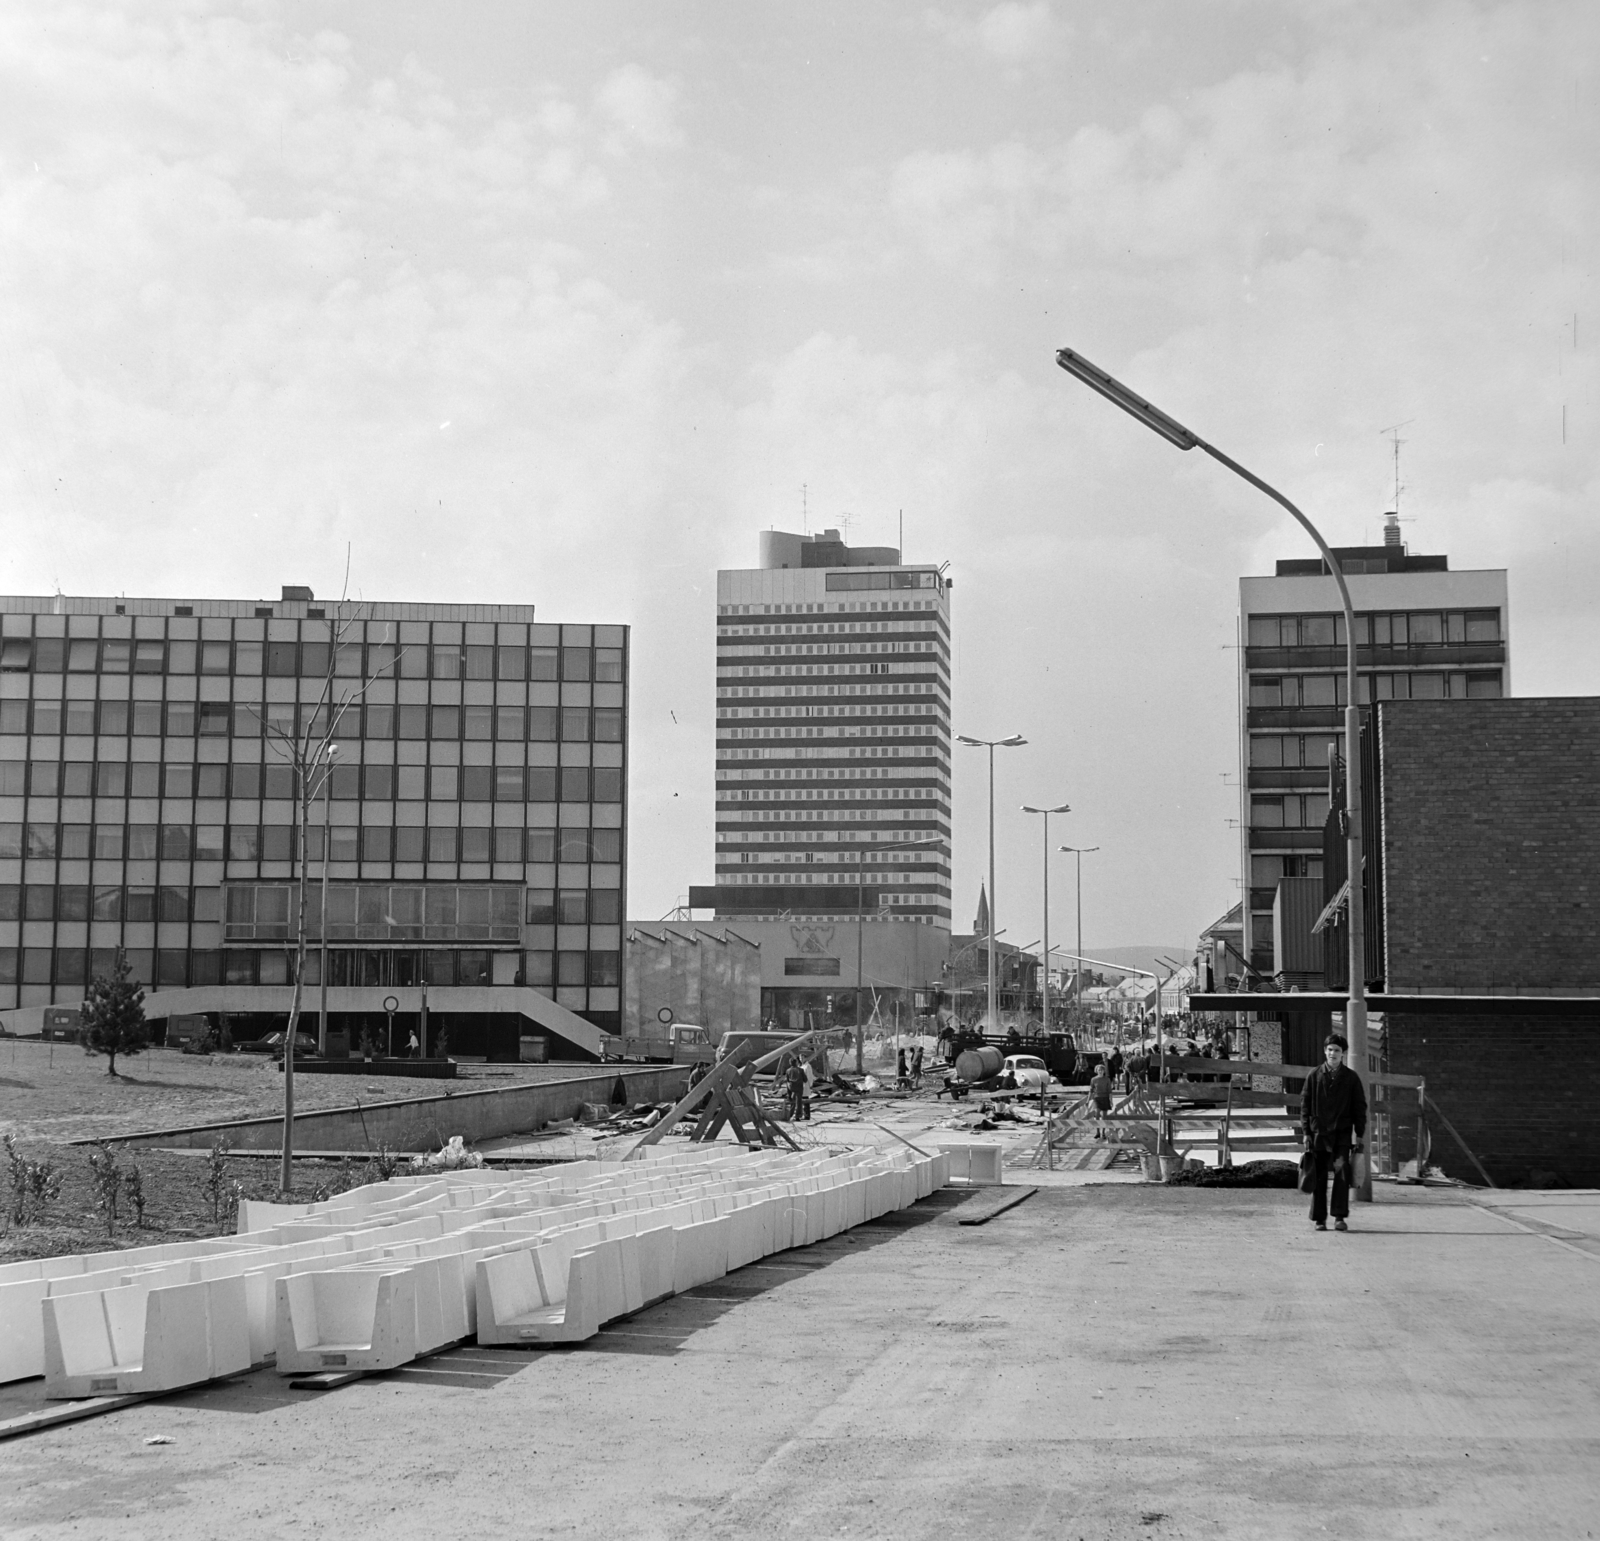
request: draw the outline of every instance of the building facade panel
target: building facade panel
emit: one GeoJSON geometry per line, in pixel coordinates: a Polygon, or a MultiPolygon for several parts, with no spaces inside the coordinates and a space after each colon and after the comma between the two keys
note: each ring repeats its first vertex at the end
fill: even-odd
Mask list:
{"type": "MultiPolygon", "coordinates": [[[[122,945],[146,989],[285,984],[293,935],[289,886],[303,863],[330,878],[330,976],[350,983],[468,985],[561,978],[569,1004],[603,1024],[616,1013],[625,853],[627,628],[536,623],[531,606],[318,605],[300,589],[277,603],[46,598],[0,599],[0,1008],[74,1002],[122,945]],[[338,763],[306,829],[298,828],[296,773],[284,739],[333,729],[338,763]],[[575,928],[561,966],[543,913],[560,909],[575,928]]],[[[312,884],[312,911],[320,925],[320,889],[312,884]]]]}

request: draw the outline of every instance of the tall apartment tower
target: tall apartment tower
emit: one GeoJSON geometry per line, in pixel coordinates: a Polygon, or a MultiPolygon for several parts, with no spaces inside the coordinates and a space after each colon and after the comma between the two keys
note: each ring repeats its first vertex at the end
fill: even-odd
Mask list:
{"type": "Polygon", "coordinates": [[[693,903],[714,906],[718,920],[771,922],[795,932],[764,955],[769,990],[828,979],[851,984],[856,970],[849,927],[857,919],[876,933],[865,945],[869,959],[887,947],[883,960],[863,966],[866,983],[905,990],[935,976],[950,929],[951,583],[936,566],[904,564],[894,548],[850,548],[835,529],[814,536],[762,532],[759,568],[718,573],[718,605],[715,888],[694,890],[693,903]]]}
{"type": "Polygon", "coordinates": [[[51,1007],[74,1007],[120,946],[146,990],[148,1018],[206,1016],[245,1039],[282,1026],[292,995],[299,871],[310,872],[305,1026],[315,1033],[325,939],[330,1040],[354,1046],[366,1032],[383,1042],[388,1002],[401,1044],[419,1027],[431,1048],[444,1031],[454,1052],[516,1059],[529,1038],[560,1054],[594,1054],[620,1020],[622,896],[625,858],[627,628],[535,623],[533,607],[390,603],[319,606],[308,588],[290,587],[279,601],[0,598],[0,1023],[30,1031],[51,1007]],[[339,702],[336,767],[306,829],[297,830],[294,768],[284,744],[318,717],[329,684],[339,702]],[[320,911],[325,860],[328,900],[325,934],[320,911]]]}
{"type": "MultiPolygon", "coordinates": [[[[1334,582],[1321,558],[1279,560],[1274,576],[1240,579],[1241,852],[1243,872],[1243,938],[1252,972],[1275,975],[1273,907],[1279,879],[1322,876],[1323,826],[1329,809],[1329,753],[1341,748],[1342,716],[1347,697],[1345,625],[1334,582]]],[[[1357,615],[1360,700],[1493,698],[1510,694],[1506,570],[1450,571],[1446,555],[1412,555],[1401,541],[1398,520],[1388,515],[1383,546],[1334,549],[1348,580],[1357,615]]]]}

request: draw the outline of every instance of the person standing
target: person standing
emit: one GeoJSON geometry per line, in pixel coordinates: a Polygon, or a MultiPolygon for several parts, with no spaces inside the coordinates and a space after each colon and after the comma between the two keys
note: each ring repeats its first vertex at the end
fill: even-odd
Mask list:
{"type": "Polygon", "coordinates": [[[913,1050],[911,1065],[911,1079],[913,1088],[920,1088],[924,1071],[924,1047],[919,1043],[913,1050]]]}
{"type": "Polygon", "coordinates": [[[789,1063],[786,1075],[790,1103],[789,1114],[791,1121],[798,1121],[808,1116],[807,1099],[807,1079],[804,1067],[798,1057],[794,1057],[789,1063]]]}
{"type": "Polygon", "coordinates": [[[1105,1121],[1111,1110],[1112,1102],[1112,1080],[1107,1062],[1103,1058],[1098,1064],[1090,1084],[1090,1092],[1095,1111],[1096,1127],[1095,1139],[1103,1139],[1107,1136],[1105,1121]]]}
{"type": "Polygon", "coordinates": [[[1304,1082],[1301,1095],[1301,1127],[1305,1146],[1313,1161],[1313,1181],[1310,1219],[1318,1230],[1326,1230],[1329,1207],[1327,1188],[1331,1176],[1333,1186],[1331,1205],[1336,1231],[1347,1231],[1353,1157],[1362,1151],[1367,1117],[1366,1096],[1359,1076],[1344,1062],[1348,1044],[1343,1037],[1331,1033],[1324,1043],[1324,1061],[1304,1082]]]}

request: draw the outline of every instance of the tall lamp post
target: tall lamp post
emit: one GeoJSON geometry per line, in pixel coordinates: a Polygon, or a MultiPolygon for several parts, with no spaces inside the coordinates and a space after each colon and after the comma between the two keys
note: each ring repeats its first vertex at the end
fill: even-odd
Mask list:
{"type": "MultiPolygon", "coordinates": [[[[1361,761],[1357,639],[1354,608],[1343,570],[1324,538],[1308,518],[1280,492],[1071,349],[1062,348],[1056,354],[1057,365],[1185,452],[1197,447],[1284,508],[1312,537],[1337,587],[1344,614],[1346,637],[1347,699],[1345,713],[1345,805],[1349,963],[1349,982],[1345,1016],[1350,1062],[1365,1083],[1368,1072],[1365,985],[1365,946],[1362,884],[1364,876],[1360,774],[1361,761]]],[[[1366,1161],[1357,1196],[1368,1202],[1372,1198],[1370,1161],[1366,1161]]]]}
{"type": "Polygon", "coordinates": [[[1064,814],[1071,811],[1070,806],[1065,804],[1050,808],[1037,808],[1024,804],[1020,811],[1043,816],[1043,863],[1042,867],[1043,893],[1042,945],[1043,950],[1041,992],[1042,1028],[1047,1046],[1049,1038],[1049,964],[1050,954],[1049,931],[1049,858],[1050,853],[1048,825],[1050,814],[1064,814]]]}
{"type": "Polygon", "coordinates": [[[329,851],[331,806],[331,784],[338,745],[329,745],[327,749],[327,765],[323,776],[324,814],[320,893],[320,920],[319,929],[320,951],[319,967],[320,993],[319,1004],[318,1053],[326,1058],[328,1051],[328,915],[329,851]]]}
{"type": "MultiPolygon", "coordinates": [[[[861,1016],[863,987],[864,858],[868,847],[862,846],[857,848],[857,963],[855,993],[855,1072],[859,1075],[864,1074],[864,1036],[861,1016]]],[[[872,847],[873,851],[889,851],[940,844],[943,837],[934,836],[872,847]]]]}
{"type": "Polygon", "coordinates": [[[987,952],[987,1013],[991,1037],[999,1034],[999,1023],[996,987],[995,923],[996,919],[994,818],[994,748],[999,747],[1021,747],[1028,741],[1017,733],[1006,738],[994,741],[957,734],[959,742],[970,747],[985,747],[988,751],[988,880],[989,944],[987,952]]]}
{"type": "Polygon", "coordinates": [[[1074,853],[1076,857],[1076,921],[1078,958],[1075,970],[1075,987],[1074,991],[1077,1025],[1081,1031],[1082,1013],[1082,961],[1081,956],[1082,938],[1081,873],[1081,855],[1098,851],[1099,847],[1080,848],[1069,846],[1061,846],[1060,851],[1074,853]]]}

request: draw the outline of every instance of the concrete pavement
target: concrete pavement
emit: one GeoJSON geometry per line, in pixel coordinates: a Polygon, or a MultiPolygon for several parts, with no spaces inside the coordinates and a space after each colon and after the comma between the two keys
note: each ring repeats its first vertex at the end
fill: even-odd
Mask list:
{"type": "Polygon", "coordinates": [[[987,1205],[994,1191],[943,1194],[886,1221],[768,1261],[618,1324],[579,1350],[449,1359],[323,1394],[291,1393],[270,1373],[0,1446],[0,1528],[10,1537],[186,1538],[327,1532],[343,1536],[1018,1537],[1582,1537],[1600,1528],[1600,1260],[1565,1240],[1594,1234],[1596,1195],[1487,1196],[1384,1186],[1348,1235],[1312,1231],[1296,1192],[1053,1185],[983,1228],[956,1225],[960,1204],[987,1205]],[[1555,1238],[1528,1224],[1559,1210],[1555,1238]]]}

